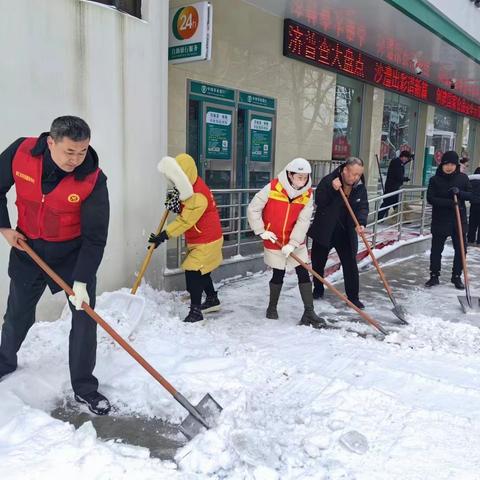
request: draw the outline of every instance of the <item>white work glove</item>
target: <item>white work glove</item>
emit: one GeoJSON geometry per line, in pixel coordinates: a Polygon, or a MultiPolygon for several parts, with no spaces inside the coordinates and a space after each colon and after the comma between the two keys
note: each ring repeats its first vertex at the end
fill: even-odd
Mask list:
{"type": "Polygon", "coordinates": [[[290,244],[287,244],[283,246],[281,250],[284,255],[288,258],[293,251],[294,251],[296,247],[290,244]]]}
{"type": "Polygon", "coordinates": [[[87,284],[82,282],[74,281],[73,288],[74,295],[69,296],[70,302],[75,306],[76,310],[82,310],[82,303],[84,302],[89,305],[90,301],[89,296],[87,292],[87,284]]]}
{"type": "Polygon", "coordinates": [[[275,233],[271,231],[267,230],[260,234],[260,236],[261,238],[266,241],[270,241],[273,243],[275,243],[278,239],[275,233]]]}

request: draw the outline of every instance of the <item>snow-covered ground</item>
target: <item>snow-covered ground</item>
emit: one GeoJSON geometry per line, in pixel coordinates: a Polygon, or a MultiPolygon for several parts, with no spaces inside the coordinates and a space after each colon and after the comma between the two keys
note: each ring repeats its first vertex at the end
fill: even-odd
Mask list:
{"type": "MultiPolygon", "coordinates": [[[[200,435],[179,449],[174,460],[152,459],[148,449],[112,440],[101,440],[91,421],[76,429],[71,424],[52,417],[50,413],[61,406],[68,408],[72,400],[67,363],[69,320],[66,314],[56,322],[35,324],[20,351],[18,371],[0,381],[0,479],[183,479],[279,479],[478,480],[480,476],[480,334],[480,317],[461,313],[456,291],[449,282],[452,248],[445,249],[443,284],[429,291],[422,287],[428,272],[427,254],[388,264],[385,270],[400,302],[409,312],[410,324],[382,341],[369,337],[365,339],[343,330],[320,331],[295,325],[303,312],[294,275],[288,275],[279,305],[280,321],[265,320],[269,274],[261,274],[223,284],[219,291],[224,311],[194,325],[180,322],[187,312],[184,294],[160,292],[144,286],[139,293],[147,299],[144,316],[134,335],[133,346],[195,405],[208,391],[224,408],[217,427],[200,435]]],[[[161,418],[174,425],[187,415],[171,396],[104,333],[100,333],[96,373],[119,418],[130,415],[161,418]]],[[[394,320],[387,297],[380,293],[377,274],[372,270],[361,275],[362,297],[373,317],[385,323],[394,320]]],[[[328,293],[325,300],[316,303],[318,313],[337,321],[356,317],[328,293]]],[[[468,254],[474,287],[480,280],[480,250],[473,250],[468,254]]],[[[122,314],[105,311],[105,319],[122,330],[122,314]]],[[[181,433],[171,433],[173,441],[183,442],[181,433]]],[[[349,324],[366,331],[361,324],[349,324]]]]}

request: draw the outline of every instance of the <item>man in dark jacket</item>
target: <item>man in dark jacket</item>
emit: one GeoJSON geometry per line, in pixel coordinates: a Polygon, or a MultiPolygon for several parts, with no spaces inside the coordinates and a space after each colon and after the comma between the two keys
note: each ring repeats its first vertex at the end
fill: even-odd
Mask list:
{"type": "MultiPolygon", "coordinates": [[[[359,299],[359,276],[356,258],[358,247],[358,238],[354,223],[347,210],[339,190],[342,188],[362,228],[366,225],[369,211],[367,193],[363,180],[364,165],[361,159],[351,156],[347,161],[321,180],[316,190],[315,195],[316,210],[313,222],[307,234],[313,239],[312,252],[312,268],[323,277],[326,262],[331,248],[335,248],[342,264],[346,294],[349,299],[360,308],[364,308],[363,304],[359,299]]],[[[314,299],[322,298],[324,293],[323,284],[314,278],[314,299]]]]}
{"type": "Polygon", "coordinates": [[[441,259],[445,241],[450,235],[455,251],[451,281],[457,289],[465,289],[461,278],[462,264],[459,233],[457,227],[455,207],[453,197],[456,193],[459,203],[464,241],[466,245],[465,231],[467,226],[465,201],[471,199],[471,187],[468,177],[460,171],[458,154],[454,151],[447,151],[443,155],[435,175],[430,179],[427,191],[427,200],[432,206],[432,221],[431,225],[432,241],[430,259],[430,279],[425,283],[425,287],[432,287],[439,284],[439,277],[441,269],[441,259]]]}
{"type": "Polygon", "coordinates": [[[81,308],[83,301],[95,307],[96,272],[102,259],[107,237],[109,218],[109,201],[105,175],[98,167],[98,156],[90,145],[90,130],[87,124],[79,117],[65,116],[53,120],[50,132],[41,134],[39,138],[19,138],[0,155],[0,231],[11,247],[8,272],[11,280],[7,308],[2,329],[0,349],[0,378],[17,369],[17,353],[28,331],[35,321],[36,306],[47,286],[54,294],[61,290],[30,258],[18,242],[21,238],[62,277],[72,286],[75,295],[70,297],[69,305],[72,312],[72,325],[69,341],[69,361],[71,381],[76,401],[86,404],[92,412],[100,415],[109,413],[110,405],[107,399],[97,391],[99,382],[93,375],[96,359],[96,324],[81,308]],[[12,230],[8,214],[6,194],[15,184],[18,215],[17,228],[12,230]]]}
{"type": "Polygon", "coordinates": [[[471,205],[470,210],[467,241],[468,240],[469,245],[480,247],[480,167],[477,167],[473,175],[469,175],[472,191],[471,205]]]}
{"type": "MultiPolygon", "coordinates": [[[[404,182],[411,180],[405,176],[405,166],[412,158],[410,151],[405,150],[400,153],[400,156],[391,160],[388,170],[385,185],[385,189],[384,194],[390,193],[399,190],[404,182]]],[[[384,200],[379,210],[378,217],[379,220],[387,216],[391,206],[398,204],[399,198],[398,194],[389,197],[384,200]]]]}

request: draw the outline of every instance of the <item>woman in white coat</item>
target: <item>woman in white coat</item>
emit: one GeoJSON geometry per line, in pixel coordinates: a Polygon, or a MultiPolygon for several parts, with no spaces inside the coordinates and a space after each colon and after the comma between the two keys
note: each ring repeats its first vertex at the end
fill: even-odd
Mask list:
{"type": "Polygon", "coordinates": [[[295,268],[298,278],[300,292],[304,306],[304,312],[300,321],[300,325],[311,325],[317,327],[325,326],[325,321],[316,315],[313,305],[312,287],[308,271],[292,258],[289,254],[293,253],[305,262],[309,262],[308,252],[305,241],[313,210],[313,199],[311,185],[311,167],[308,161],[302,158],[296,158],[289,163],[279,175],[254,196],[247,209],[248,222],[253,231],[264,240],[264,262],[273,269],[273,276],[270,282],[270,299],[266,314],[267,318],[274,319],[278,318],[277,306],[286,269],[295,268]]]}

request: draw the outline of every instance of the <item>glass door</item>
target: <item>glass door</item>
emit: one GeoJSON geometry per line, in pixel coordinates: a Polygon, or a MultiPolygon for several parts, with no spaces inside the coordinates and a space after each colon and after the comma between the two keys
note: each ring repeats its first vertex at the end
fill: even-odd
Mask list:
{"type": "Polygon", "coordinates": [[[202,125],[203,129],[202,136],[202,147],[200,157],[200,166],[202,176],[209,187],[215,189],[226,189],[234,187],[234,180],[233,175],[234,167],[235,123],[235,108],[218,104],[206,102],[202,102],[202,125]]]}
{"type": "Polygon", "coordinates": [[[243,167],[243,181],[246,188],[261,188],[270,181],[273,171],[273,155],[275,132],[275,118],[274,114],[248,110],[246,114],[246,123],[245,127],[246,137],[246,155],[243,167]]]}

